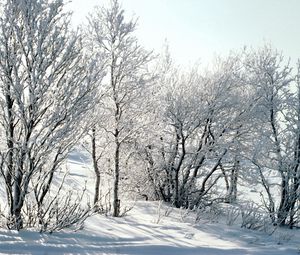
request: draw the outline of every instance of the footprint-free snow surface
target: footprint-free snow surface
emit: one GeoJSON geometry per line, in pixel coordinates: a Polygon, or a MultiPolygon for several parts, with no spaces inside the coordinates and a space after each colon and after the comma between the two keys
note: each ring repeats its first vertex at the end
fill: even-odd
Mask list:
{"type": "MultiPolygon", "coordinates": [[[[300,242],[299,230],[277,230],[271,235],[256,231],[252,231],[235,226],[229,226],[224,223],[201,219],[197,221],[195,213],[177,209],[172,209],[163,203],[140,201],[135,203],[134,208],[121,218],[114,218],[101,215],[95,215],[86,220],[84,229],[76,231],[67,229],[57,233],[49,234],[41,234],[35,231],[24,230],[19,232],[0,230],[0,254],[101,254],[168,255],[265,255],[293,255],[299,254],[300,242]]],[[[78,181],[82,176],[83,170],[88,171],[74,161],[69,167],[78,171],[75,175],[78,181]]],[[[91,191],[93,190],[92,179],[92,172],[90,172],[89,185],[91,191]]]]}

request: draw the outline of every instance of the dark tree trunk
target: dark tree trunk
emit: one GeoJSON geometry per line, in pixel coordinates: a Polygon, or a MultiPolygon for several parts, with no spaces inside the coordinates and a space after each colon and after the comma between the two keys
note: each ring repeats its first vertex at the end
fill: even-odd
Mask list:
{"type": "Polygon", "coordinates": [[[288,216],[289,210],[289,192],[288,183],[285,175],[282,176],[281,189],[281,194],[280,203],[277,214],[277,223],[279,226],[283,226],[286,224],[286,220],[288,216]]]}
{"type": "Polygon", "coordinates": [[[21,169],[18,169],[16,173],[16,177],[14,181],[14,185],[13,212],[13,218],[14,222],[12,228],[13,229],[19,230],[23,228],[23,222],[21,212],[22,206],[23,208],[24,198],[21,193],[22,193],[22,189],[21,188],[22,184],[23,176],[21,169]]]}
{"type": "Polygon", "coordinates": [[[181,205],[179,195],[179,173],[178,169],[176,169],[174,180],[174,203],[175,207],[179,208],[181,205]]]}
{"type": "MultiPolygon", "coordinates": [[[[12,182],[14,174],[14,164],[13,160],[14,150],[14,124],[12,110],[13,112],[13,101],[10,95],[8,94],[6,95],[7,113],[8,124],[7,137],[7,150],[8,148],[7,163],[5,177],[6,186],[7,200],[9,205],[10,211],[10,215],[14,214],[13,213],[13,197],[12,182]]],[[[10,90],[10,85],[7,85],[7,89],[9,93],[10,90]]]]}
{"type": "Polygon", "coordinates": [[[238,172],[240,163],[236,156],[235,159],[235,161],[233,166],[231,170],[230,180],[230,184],[229,191],[227,197],[227,201],[230,203],[234,203],[236,201],[237,197],[237,188],[238,172]]]}
{"type": "MultiPolygon", "coordinates": [[[[119,193],[119,180],[120,168],[119,164],[120,156],[120,144],[118,140],[118,135],[115,137],[116,141],[115,156],[114,154],[115,159],[114,176],[113,198],[113,216],[116,217],[120,216],[120,201],[118,191],[119,193]]],[[[118,131],[116,131],[116,134],[118,134],[118,131]]]]}
{"type": "Polygon", "coordinates": [[[96,130],[94,127],[92,130],[92,154],[93,166],[96,178],[95,187],[94,201],[94,205],[97,205],[98,201],[99,202],[100,184],[100,171],[98,166],[98,162],[96,154],[96,130]]]}

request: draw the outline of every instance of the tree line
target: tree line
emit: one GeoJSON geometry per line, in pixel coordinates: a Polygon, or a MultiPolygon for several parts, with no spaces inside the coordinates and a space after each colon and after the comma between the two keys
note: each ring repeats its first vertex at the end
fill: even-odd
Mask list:
{"type": "Polygon", "coordinates": [[[74,30],[71,25],[71,13],[67,12],[63,0],[7,0],[1,2],[0,35],[0,120],[2,142],[0,152],[1,185],[5,188],[7,209],[1,212],[6,228],[19,230],[25,227],[38,227],[42,231],[52,231],[81,222],[92,212],[100,208],[101,200],[101,178],[111,177],[112,185],[111,214],[116,217],[120,216],[122,206],[120,192],[127,190],[151,200],[162,200],[176,207],[193,208],[214,203],[238,203],[239,185],[243,183],[254,184],[262,188],[261,199],[272,224],[293,227],[299,223],[300,141],[300,63],[293,69],[289,60],[269,45],[256,49],[244,49],[230,53],[227,58],[216,58],[210,68],[205,69],[198,65],[188,68],[181,67],[174,62],[166,45],[160,54],[145,50],[135,35],[137,20],[127,18],[118,0],[112,0],[109,6],[97,7],[80,29],[74,30]],[[84,208],[76,199],[72,201],[72,193],[62,193],[64,179],[58,187],[52,185],[69,153],[77,144],[84,144],[91,157],[96,178],[93,205],[84,208]]]}

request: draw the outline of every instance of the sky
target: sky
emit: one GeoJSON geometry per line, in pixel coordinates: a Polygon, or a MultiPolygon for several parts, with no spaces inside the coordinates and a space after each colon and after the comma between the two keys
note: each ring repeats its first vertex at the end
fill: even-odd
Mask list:
{"type": "MultiPolygon", "coordinates": [[[[259,47],[266,43],[283,52],[284,56],[291,57],[295,62],[300,56],[300,0],[120,0],[127,17],[138,17],[138,26],[136,32],[141,44],[147,49],[159,52],[166,39],[168,41],[172,55],[179,64],[192,64],[196,61],[205,64],[210,63],[215,55],[227,55],[231,50],[240,49],[244,46],[253,47],[259,47]]],[[[108,0],[72,0],[68,7],[74,12],[73,19],[75,25],[81,24],[88,13],[93,11],[95,5],[106,5],[108,0]]]]}

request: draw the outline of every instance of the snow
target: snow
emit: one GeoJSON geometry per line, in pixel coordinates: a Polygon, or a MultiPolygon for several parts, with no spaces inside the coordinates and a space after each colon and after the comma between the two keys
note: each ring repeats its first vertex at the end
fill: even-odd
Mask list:
{"type": "MultiPolygon", "coordinates": [[[[203,218],[199,222],[194,221],[196,216],[194,212],[187,213],[183,210],[172,208],[160,202],[136,201],[133,209],[120,219],[102,215],[95,215],[89,218],[85,223],[84,229],[75,231],[71,229],[64,230],[60,232],[51,234],[41,234],[33,230],[23,230],[19,232],[0,229],[0,254],[95,254],[166,255],[261,255],[269,254],[276,255],[282,254],[293,255],[299,254],[300,242],[300,230],[276,230],[272,236],[262,232],[243,229],[238,226],[229,226],[222,222],[217,222],[203,218]]],[[[68,180],[71,187],[74,183],[83,185],[87,179],[89,194],[93,192],[93,172],[88,166],[88,161],[79,157],[72,157],[68,164],[71,176],[68,180]]]]}
{"type": "Polygon", "coordinates": [[[287,245],[278,245],[273,237],[266,236],[259,232],[249,231],[235,227],[229,227],[220,223],[203,223],[193,224],[189,222],[182,222],[180,219],[180,210],[174,208],[169,216],[164,216],[157,224],[157,212],[158,202],[138,202],[133,210],[126,216],[122,218],[115,218],[96,215],[87,220],[84,230],[80,230],[76,232],[69,230],[65,230],[58,233],[51,234],[40,234],[36,232],[27,230],[19,232],[4,230],[0,231],[0,254],[139,254],[184,255],[195,254],[199,255],[222,254],[222,255],[247,254],[263,255],[268,254],[299,254],[297,251],[297,246],[295,242],[287,245]]]}

